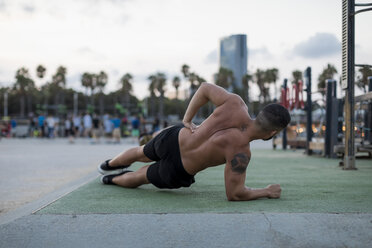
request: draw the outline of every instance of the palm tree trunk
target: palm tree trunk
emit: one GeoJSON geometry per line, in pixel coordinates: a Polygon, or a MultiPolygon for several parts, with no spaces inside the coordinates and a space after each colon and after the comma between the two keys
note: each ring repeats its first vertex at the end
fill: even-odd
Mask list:
{"type": "Polygon", "coordinates": [[[49,96],[45,95],[44,102],[45,114],[48,115],[48,97],[49,96]]]}
{"type": "Polygon", "coordinates": [[[23,117],[24,117],[25,113],[25,97],[23,94],[20,98],[20,116],[23,117]]]}
{"type": "Polygon", "coordinates": [[[160,108],[159,110],[160,114],[159,112],[161,122],[164,123],[164,94],[165,93],[161,94],[160,99],[160,105],[159,109],[160,108]]]}
{"type": "Polygon", "coordinates": [[[28,116],[32,111],[32,97],[31,93],[27,95],[27,110],[28,116]]]}
{"type": "Polygon", "coordinates": [[[103,97],[103,93],[101,92],[99,100],[99,104],[100,108],[99,106],[100,112],[101,117],[104,113],[104,106],[103,97]]]}
{"type": "Polygon", "coordinates": [[[129,112],[130,104],[130,98],[129,93],[126,93],[125,96],[125,107],[129,112]]]}
{"type": "Polygon", "coordinates": [[[155,104],[154,97],[152,94],[150,97],[150,106],[149,107],[151,111],[150,110],[150,114],[153,118],[154,116],[154,108],[155,104]]]}

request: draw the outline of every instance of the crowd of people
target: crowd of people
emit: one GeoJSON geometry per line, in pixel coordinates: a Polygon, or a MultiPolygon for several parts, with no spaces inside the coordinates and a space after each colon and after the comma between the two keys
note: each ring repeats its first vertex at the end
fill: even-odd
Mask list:
{"type": "MultiPolygon", "coordinates": [[[[6,137],[30,137],[47,138],[52,139],[58,137],[67,137],[72,144],[76,138],[90,138],[92,143],[99,143],[103,140],[112,143],[120,143],[121,137],[132,137],[136,139],[146,135],[150,135],[154,132],[160,130],[160,121],[158,117],[151,120],[147,120],[141,115],[125,116],[113,115],[105,114],[101,116],[94,113],[82,113],[84,114],[72,115],[72,114],[64,116],[63,118],[51,115],[45,115],[41,114],[37,116],[30,116],[27,121],[23,120],[11,119],[0,124],[1,136],[6,137]],[[23,133],[19,128],[23,127],[23,133]]],[[[167,122],[163,122],[163,127],[168,126],[167,122]]]]}

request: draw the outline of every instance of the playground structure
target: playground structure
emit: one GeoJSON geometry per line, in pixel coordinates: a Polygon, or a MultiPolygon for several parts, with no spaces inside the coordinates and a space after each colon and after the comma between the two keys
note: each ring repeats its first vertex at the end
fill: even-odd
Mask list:
{"type": "Polygon", "coordinates": [[[355,97],[355,67],[372,67],[371,65],[355,64],[355,15],[372,10],[372,3],[355,3],[355,0],[342,0],[342,69],[341,86],[345,93],[344,99],[337,99],[336,88],[337,85],[335,80],[327,80],[326,95],[325,126],[323,126],[321,121],[317,120],[319,124],[318,129],[314,125],[312,115],[313,102],[311,96],[311,68],[309,67],[305,70],[306,97],[306,105],[303,104],[302,91],[303,82],[299,82],[292,90],[292,99],[290,96],[289,89],[287,86],[287,79],[284,80],[281,98],[281,104],[290,110],[296,122],[296,127],[292,126],[282,131],[282,139],[274,140],[274,148],[280,141],[284,150],[289,145],[296,148],[306,148],[306,154],[310,155],[315,151],[320,151],[324,156],[332,158],[340,156],[344,159],[340,163],[345,170],[355,170],[355,157],[357,152],[367,152],[370,158],[372,155],[372,77],[368,77],[369,87],[369,92],[365,94],[355,97]],[[297,136],[304,131],[305,120],[302,124],[298,122],[298,117],[295,113],[297,109],[306,111],[306,139],[297,136]],[[323,139],[318,140],[314,140],[314,133],[325,131],[323,139]],[[355,12],[355,7],[361,8],[355,12]],[[293,131],[297,132],[293,136],[293,131]]]}
{"type": "Polygon", "coordinates": [[[354,117],[355,93],[355,86],[354,82],[355,68],[355,15],[364,12],[372,10],[372,8],[363,8],[364,7],[372,6],[372,3],[367,3],[355,4],[355,0],[343,0],[342,3],[342,89],[345,90],[345,139],[345,154],[343,164],[345,169],[356,169],[355,164],[355,138],[354,133],[355,121],[354,117]],[[355,11],[355,7],[363,7],[359,10],[355,11]]]}
{"type": "MultiPolygon", "coordinates": [[[[344,159],[346,155],[346,149],[345,145],[346,137],[345,133],[347,122],[344,113],[346,98],[337,98],[337,81],[330,79],[326,80],[326,84],[325,95],[324,108],[320,108],[314,111],[314,103],[311,96],[316,92],[311,92],[311,68],[309,67],[304,71],[306,88],[304,90],[302,80],[292,86],[292,91],[287,85],[287,79],[284,80],[281,95],[281,104],[289,110],[291,114],[292,120],[288,128],[283,130],[281,139],[279,138],[273,141],[274,148],[280,143],[283,149],[290,147],[295,149],[300,148],[306,149],[306,154],[311,155],[315,153],[324,155],[325,157],[332,158],[342,157],[344,159]],[[306,105],[303,96],[303,91],[306,91],[306,105]]],[[[357,152],[360,155],[367,153],[368,157],[372,158],[372,77],[368,77],[369,84],[368,87],[369,93],[354,97],[355,105],[353,123],[354,127],[354,157],[357,152]]],[[[344,161],[339,163],[345,167],[344,161]]]]}

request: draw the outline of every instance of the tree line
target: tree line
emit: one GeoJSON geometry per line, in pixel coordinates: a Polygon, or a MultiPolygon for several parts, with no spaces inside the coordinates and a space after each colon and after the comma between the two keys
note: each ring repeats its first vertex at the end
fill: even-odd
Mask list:
{"type": "MultiPolygon", "coordinates": [[[[4,96],[8,98],[8,115],[24,117],[30,114],[50,113],[56,115],[64,115],[74,111],[95,112],[101,115],[105,113],[116,114],[134,114],[138,113],[161,118],[166,115],[173,114],[181,116],[184,114],[188,101],[193,95],[201,84],[207,81],[197,73],[191,70],[190,65],[184,64],[180,69],[183,79],[179,76],[174,76],[171,81],[176,93],[174,100],[165,97],[167,80],[167,74],[160,72],[155,73],[148,76],[149,86],[148,85],[149,96],[141,101],[133,94],[134,77],[129,73],[125,73],[119,80],[120,89],[107,93],[103,93],[108,81],[108,74],[103,71],[96,73],[84,72],[81,77],[81,85],[85,88],[85,92],[80,92],[66,86],[67,69],[63,66],[59,66],[54,74],[40,87],[36,87],[35,82],[27,68],[22,67],[16,71],[14,85],[0,88],[0,107],[4,110],[4,96]],[[188,84],[189,97],[185,99],[179,99],[179,89],[182,83],[188,84]]],[[[252,104],[249,94],[252,83],[256,84],[259,90],[259,100],[256,105],[264,104],[274,101],[277,93],[274,97],[270,95],[270,88],[272,84],[277,91],[277,81],[279,77],[279,72],[278,68],[258,69],[253,73],[248,73],[241,78],[242,88],[235,88],[233,72],[226,68],[221,68],[213,75],[214,83],[239,95],[248,104],[252,104]]],[[[324,95],[325,79],[333,79],[338,70],[332,65],[328,63],[318,77],[318,89],[324,95]]],[[[372,75],[372,70],[368,67],[361,67],[358,72],[355,84],[365,92],[368,84],[367,77],[372,75]]],[[[46,69],[42,64],[36,67],[37,80],[42,83],[45,79],[46,69]]],[[[294,84],[303,79],[302,71],[296,69],[292,74],[291,82],[294,84]]],[[[201,110],[201,116],[207,116],[211,110],[210,105],[201,110]]]]}

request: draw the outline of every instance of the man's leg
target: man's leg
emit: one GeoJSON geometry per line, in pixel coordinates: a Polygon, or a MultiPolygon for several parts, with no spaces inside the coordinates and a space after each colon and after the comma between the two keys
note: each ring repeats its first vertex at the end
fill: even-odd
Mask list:
{"type": "Polygon", "coordinates": [[[146,157],[146,156],[143,151],[144,146],[142,146],[138,147],[132,148],[121,153],[111,160],[109,161],[109,165],[110,167],[114,167],[126,165],[130,165],[134,162],[152,162],[152,160],[146,157]]]}
{"type": "Polygon", "coordinates": [[[150,165],[147,165],[142,167],[138,170],[134,172],[129,172],[122,175],[121,176],[117,176],[112,179],[112,182],[117,185],[128,188],[135,188],[140,186],[141,185],[150,183],[147,178],[147,170],[150,165]]]}

